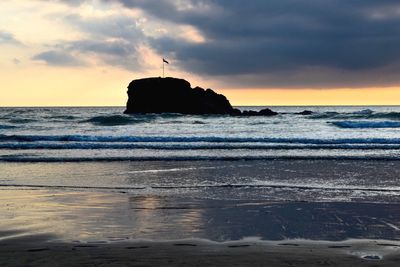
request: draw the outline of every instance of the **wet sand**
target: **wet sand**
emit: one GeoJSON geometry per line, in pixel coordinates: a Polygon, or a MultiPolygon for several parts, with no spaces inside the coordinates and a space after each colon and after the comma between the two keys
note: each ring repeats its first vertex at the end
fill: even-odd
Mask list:
{"type": "Polygon", "coordinates": [[[220,243],[203,240],[183,240],[159,242],[141,240],[126,242],[115,242],[111,243],[93,242],[82,243],[78,242],[65,243],[59,242],[46,242],[44,236],[33,236],[15,239],[0,242],[0,266],[400,266],[400,243],[391,241],[353,240],[338,242],[322,242],[298,240],[290,240],[274,242],[248,239],[234,242],[226,242],[220,243]]]}
{"type": "Polygon", "coordinates": [[[363,172],[359,172],[360,162],[329,162],[307,163],[308,168],[303,171],[305,162],[272,162],[217,163],[194,163],[177,168],[178,163],[158,163],[62,164],[1,164],[0,209],[0,266],[360,266],[400,266],[400,197],[396,170],[400,163],[386,162],[363,163],[363,172]],[[251,179],[265,177],[265,170],[274,175],[266,185],[251,179]],[[227,186],[212,186],[223,178],[227,186]],[[234,174],[240,177],[241,184],[230,178],[234,174]]]}
{"type": "Polygon", "coordinates": [[[60,240],[64,242],[78,241],[112,241],[116,238],[135,240],[139,239],[162,240],[197,238],[221,242],[229,240],[238,240],[251,236],[256,236],[266,240],[275,240],[298,239],[341,241],[348,239],[400,240],[400,204],[344,202],[279,202],[263,200],[227,200],[203,199],[172,196],[136,195],[124,193],[56,190],[9,190],[0,190],[0,240],[5,240],[23,235],[32,235],[45,234],[50,236],[49,241],[60,240]]]}

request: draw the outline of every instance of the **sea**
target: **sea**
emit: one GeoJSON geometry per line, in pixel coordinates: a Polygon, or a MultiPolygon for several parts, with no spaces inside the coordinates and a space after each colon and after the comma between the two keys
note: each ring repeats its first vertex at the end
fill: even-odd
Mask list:
{"type": "MultiPolygon", "coordinates": [[[[327,158],[400,159],[400,107],[306,107],[315,113],[311,115],[296,115],[305,107],[273,107],[281,115],[266,117],[197,116],[173,114],[123,115],[124,107],[111,108],[0,108],[0,160],[11,162],[39,162],[82,161],[194,160],[232,159],[243,160],[292,158],[317,159],[327,158]]],[[[264,107],[238,107],[243,110],[250,109],[259,110],[264,107]]]]}
{"type": "MultiPolygon", "coordinates": [[[[271,117],[257,116],[251,117],[241,116],[161,114],[125,115],[123,107],[86,107],[0,108],[0,240],[28,234],[47,234],[58,240],[79,240],[162,239],[202,238],[219,241],[234,240],[251,237],[269,240],[296,239],[341,240],[357,238],[400,240],[400,106],[319,106],[291,107],[271,107],[280,114],[271,117]],[[310,115],[298,114],[305,110],[313,111],[310,115]]],[[[266,107],[237,107],[242,110],[260,110],[266,107]]]]}

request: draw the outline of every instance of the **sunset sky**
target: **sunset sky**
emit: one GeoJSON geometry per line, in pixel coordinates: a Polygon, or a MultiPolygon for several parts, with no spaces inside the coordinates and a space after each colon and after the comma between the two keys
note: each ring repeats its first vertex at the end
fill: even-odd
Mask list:
{"type": "Polygon", "coordinates": [[[162,75],[162,57],[166,58],[171,64],[166,67],[166,76],[185,78],[194,86],[210,88],[226,95],[233,105],[369,105],[400,104],[400,2],[396,0],[251,0],[68,0],[2,0],[0,6],[0,106],[123,106],[127,100],[126,87],[132,79],[162,75]]]}

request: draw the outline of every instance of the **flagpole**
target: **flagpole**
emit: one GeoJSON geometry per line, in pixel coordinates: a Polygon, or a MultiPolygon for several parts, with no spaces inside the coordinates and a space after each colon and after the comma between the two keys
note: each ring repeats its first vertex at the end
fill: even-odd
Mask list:
{"type": "Polygon", "coordinates": [[[163,61],[163,78],[165,78],[164,66],[165,64],[163,59],[163,61]]]}

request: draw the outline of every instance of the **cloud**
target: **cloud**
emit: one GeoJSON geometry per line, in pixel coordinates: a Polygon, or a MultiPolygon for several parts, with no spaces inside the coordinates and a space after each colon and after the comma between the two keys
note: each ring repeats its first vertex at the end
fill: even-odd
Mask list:
{"type": "Polygon", "coordinates": [[[94,55],[97,59],[109,65],[118,66],[130,70],[142,70],[142,64],[140,61],[139,56],[137,51],[139,48],[130,42],[125,40],[111,40],[107,41],[83,40],[68,43],[69,49],[73,51],[77,51],[82,54],[90,55],[94,55]]]}
{"type": "Polygon", "coordinates": [[[134,17],[126,15],[111,15],[95,17],[84,17],[77,14],[68,14],[63,16],[55,13],[54,17],[62,18],[65,23],[82,33],[81,39],[73,40],[62,40],[51,46],[51,51],[46,51],[34,57],[35,60],[44,60],[50,65],[57,65],[72,66],[76,65],[81,66],[84,58],[88,61],[93,61],[103,64],[120,67],[130,70],[139,70],[143,68],[138,51],[144,43],[143,33],[137,26],[134,17]],[[80,61],[71,55],[79,55],[80,61]]]}
{"type": "Polygon", "coordinates": [[[4,31],[0,30],[0,44],[9,44],[20,45],[21,43],[15,38],[13,34],[6,31],[4,31]]]}
{"type": "Polygon", "coordinates": [[[225,86],[290,87],[360,87],[381,85],[395,85],[400,83],[400,54],[397,49],[400,45],[400,4],[398,0],[326,0],[254,0],[250,1],[236,0],[130,0],[90,1],[81,0],[69,1],[57,0],[75,7],[84,4],[88,5],[101,2],[115,8],[118,4],[128,10],[140,10],[140,17],[133,17],[124,13],[110,16],[84,17],[74,14],[64,15],[64,22],[85,33],[85,37],[73,42],[69,41],[60,44],[66,53],[74,52],[82,55],[91,54],[106,64],[119,66],[131,70],[145,69],[140,63],[144,61],[140,54],[139,46],[148,46],[159,54],[173,59],[175,67],[202,77],[210,77],[224,81],[225,86]]]}
{"type": "Polygon", "coordinates": [[[102,39],[116,38],[128,40],[139,40],[143,35],[141,29],[137,27],[137,22],[135,17],[128,15],[118,14],[120,15],[111,15],[96,17],[85,17],[75,14],[71,14],[63,17],[63,21],[69,25],[93,38],[102,39]]]}
{"type": "Polygon", "coordinates": [[[388,77],[387,84],[399,83],[400,78],[394,79],[392,73],[400,70],[400,54],[397,49],[400,45],[400,3],[392,0],[382,1],[367,0],[363,1],[351,0],[346,1],[286,0],[255,0],[244,3],[240,0],[190,1],[120,0],[127,8],[140,8],[155,20],[161,20],[182,25],[192,25],[204,36],[207,42],[197,43],[182,42],[173,36],[150,39],[151,44],[162,54],[168,53],[174,56],[181,68],[206,76],[219,76],[256,77],[260,84],[266,86],[322,86],[325,78],[328,86],[366,86],[374,84],[377,77],[388,77]],[[337,80],[341,77],[346,79],[337,80]]]}
{"type": "Polygon", "coordinates": [[[84,62],[80,60],[68,53],[62,51],[50,50],[38,54],[32,57],[33,60],[42,61],[43,61],[47,64],[53,66],[83,66],[84,62]]]}

